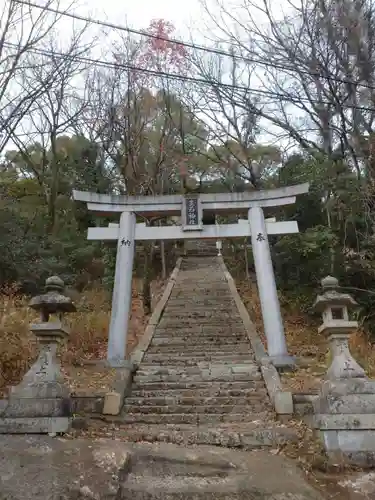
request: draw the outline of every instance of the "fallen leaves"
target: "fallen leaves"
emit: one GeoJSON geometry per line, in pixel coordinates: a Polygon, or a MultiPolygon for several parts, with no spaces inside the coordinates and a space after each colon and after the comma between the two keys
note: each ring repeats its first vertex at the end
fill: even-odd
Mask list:
{"type": "MultiPolygon", "coordinates": [[[[67,317],[71,331],[67,344],[62,346],[59,351],[63,373],[73,391],[82,393],[99,392],[106,392],[111,385],[114,376],[113,371],[84,365],[86,361],[102,360],[106,358],[111,305],[111,298],[107,291],[102,288],[85,291],[76,303],[77,312],[67,317]]],[[[2,301],[5,305],[0,324],[0,396],[4,396],[8,393],[9,387],[18,384],[37,356],[39,350],[35,336],[29,331],[29,324],[37,319],[33,311],[28,308],[28,299],[9,294],[7,297],[2,297],[2,301]]],[[[149,317],[144,314],[143,309],[141,291],[141,280],[133,279],[132,306],[129,324],[127,353],[130,354],[138,343],[146,327],[149,317]]],[[[165,282],[159,280],[152,282],[152,301],[154,306],[160,298],[164,288],[165,282]]]]}

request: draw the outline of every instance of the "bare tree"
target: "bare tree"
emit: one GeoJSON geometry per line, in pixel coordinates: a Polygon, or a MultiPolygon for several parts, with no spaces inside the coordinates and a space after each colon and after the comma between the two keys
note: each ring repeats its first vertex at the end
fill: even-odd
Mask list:
{"type": "Polygon", "coordinates": [[[43,9],[35,9],[28,5],[14,0],[4,0],[0,14],[0,153],[1,153],[24,116],[31,108],[34,102],[47,88],[51,86],[56,75],[54,71],[44,74],[44,78],[33,86],[29,85],[25,86],[22,76],[25,71],[33,68],[38,69],[40,62],[39,58],[31,59],[30,55],[43,48],[43,43],[46,38],[53,30],[62,15],[53,14],[46,9],[52,5],[56,6],[56,0],[48,0],[43,9]]]}
{"type": "MultiPolygon", "coordinates": [[[[247,76],[255,72],[258,90],[263,102],[262,106],[250,101],[246,92],[237,91],[232,95],[224,88],[220,88],[220,95],[245,110],[259,116],[277,128],[276,139],[290,139],[307,151],[317,151],[329,158],[349,158],[358,175],[365,160],[361,143],[362,137],[372,133],[374,116],[375,22],[372,2],[365,0],[335,2],[334,0],[308,0],[288,1],[284,16],[276,17],[268,0],[257,3],[245,0],[239,10],[229,11],[224,3],[220,2],[220,22],[210,14],[232,51],[232,67],[240,66],[247,76]]],[[[246,83],[246,79],[237,77],[236,84],[246,83]]]]}
{"type": "Polygon", "coordinates": [[[43,88],[39,95],[35,96],[31,107],[25,113],[16,130],[8,125],[5,129],[18,150],[18,154],[23,160],[26,170],[32,174],[38,182],[44,193],[48,211],[48,225],[47,232],[52,233],[56,230],[56,202],[58,195],[61,176],[68,176],[64,162],[64,156],[59,145],[59,137],[71,134],[74,130],[76,125],[81,119],[88,100],[85,89],[79,86],[81,82],[83,73],[87,70],[87,65],[83,64],[79,57],[90,49],[93,42],[87,45],[82,40],[88,25],[84,25],[80,30],[75,30],[63,53],[59,51],[55,40],[51,37],[45,40],[43,52],[29,53],[25,58],[26,66],[19,72],[25,89],[43,88]],[[54,78],[45,86],[52,74],[54,78]]]}
{"type": "MultiPolygon", "coordinates": [[[[287,0],[282,13],[274,9],[270,0],[244,0],[237,9],[230,9],[224,1],[217,0],[217,9],[206,8],[210,22],[214,24],[216,40],[220,48],[228,53],[224,75],[215,73],[207,62],[199,70],[206,78],[215,92],[228,108],[229,104],[257,118],[259,127],[285,148],[294,147],[304,151],[318,167],[324,208],[327,214],[327,224],[333,231],[341,226],[342,193],[345,183],[361,201],[366,218],[368,234],[372,234],[375,226],[375,192],[373,150],[375,108],[374,104],[375,50],[375,23],[373,2],[369,0],[342,1],[328,0],[287,0]],[[235,67],[241,68],[231,88],[222,84],[231,83],[229,76],[235,67]]],[[[336,250],[332,248],[331,268],[334,267],[333,257],[336,250]]]]}
{"type": "Polygon", "coordinates": [[[259,187],[259,181],[264,171],[271,167],[279,164],[281,160],[281,154],[279,148],[271,144],[260,145],[259,140],[260,126],[258,109],[262,108],[259,98],[249,90],[252,82],[252,68],[238,63],[237,59],[229,54],[229,58],[219,54],[207,55],[198,50],[191,55],[192,63],[197,73],[206,83],[202,85],[196,85],[185,97],[194,112],[205,119],[205,125],[208,133],[205,139],[207,146],[207,160],[210,164],[211,175],[222,180],[227,189],[236,190],[251,187],[259,187]]]}

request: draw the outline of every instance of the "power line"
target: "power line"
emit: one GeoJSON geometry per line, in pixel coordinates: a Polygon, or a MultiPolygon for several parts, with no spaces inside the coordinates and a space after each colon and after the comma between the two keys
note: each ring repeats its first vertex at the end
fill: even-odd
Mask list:
{"type": "MultiPolygon", "coordinates": [[[[237,90],[253,94],[258,94],[277,99],[281,101],[297,104],[303,103],[333,106],[332,102],[299,97],[287,96],[277,92],[260,89],[256,89],[249,87],[233,84],[229,84],[212,80],[166,72],[159,70],[153,70],[141,67],[123,63],[105,61],[88,57],[61,53],[48,50],[34,48],[29,50],[30,53],[39,54],[44,56],[70,60],[92,65],[115,69],[122,69],[151,75],[157,77],[163,77],[169,80],[187,81],[192,83],[196,83],[200,85],[208,85],[220,89],[237,90]]],[[[357,106],[343,103],[338,105],[343,108],[360,110],[364,111],[375,112],[375,107],[357,106]]],[[[7,47],[18,48],[18,45],[5,41],[3,45],[7,47]]]]}
{"type": "MultiPolygon", "coordinates": [[[[278,63],[271,62],[258,59],[254,59],[242,56],[236,54],[212,47],[203,46],[177,39],[164,37],[125,26],[91,18],[77,14],[74,14],[47,6],[45,6],[26,0],[13,0],[13,2],[47,11],[70,18],[122,31],[145,37],[163,41],[204,52],[221,55],[252,64],[257,64],[273,68],[292,72],[296,72],[295,66],[290,66],[278,63]]],[[[366,88],[375,91],[375,86],[364,83],[359,83],[352,80],[344,79],[327,75],[317,72],[313,72],[301,69],[299,72],[306,75],[325,79],[329,81],[366,88]]]]}
{"type": "MultiPolygon", "coordinates": [[[[89,57],[69,54],[42,49],[33,48],[28,50],[28,52],[45,56],[50,57],[65,58],[74,61],[106,67],[114,69],[122,69],[149,74],[153,76],[160,76],[168,79],[195,82],[208,85],[215,85],[218,87],[224,87],[237,90],[258,92],[267,95],[273,93],[269,91],[253,89],[244,86],[233,84],[228,84],[221,82],[210,81],[203,78],[192,77],[175,73],[170,73],[159,70],[154,70],[133,65],[126,63],[122,63],[106,61],[89,57]]],[[[11,48],[18,48],[18,45],[8,42],[4,42],[4,46],[11,48]]]]}

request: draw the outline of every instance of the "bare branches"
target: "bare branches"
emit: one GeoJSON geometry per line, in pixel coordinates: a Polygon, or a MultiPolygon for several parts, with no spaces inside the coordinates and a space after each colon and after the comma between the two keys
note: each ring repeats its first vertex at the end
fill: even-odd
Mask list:
{"type": "MultiPolygon", "coordinates": [[[[25,114],[31,109],[32,104],[52,82],[54,74],[50,74],[41,82],[33,86],[29,85],[25,87],[22,76],[26,70],[37,70],[40,62],[29,57],[30,53],[39,47],[42,42],[52,31],[60,17],[59,15],[53,15],[44,10],[36,11],[26,5],[20,5],[14,0],[4,0],[0,17],[0,154],[25,114]]],[[[45,6],[56,4],[55,0],[49,0],[45,6]]]]}
{"type": "Polygon", "coordinates": [[[70,39],[64,47],[65,58],[53,56],[58,52],[57,41],[52,32],[43,39],[44,48],[48,47],[48,51],[41,52],[28,52],[23,56],[24,66],[18,68],[17,77],[17,87],[23,91],[25,96],[33,96],[28,105],[23,108],[23,113],[19,120],[11,124],[4,124],[4,129],[17,148],[21,157],[27,168],[37,180],[44,193],[49,215],[49,231],[54,231],[56,216],[55,206],[58,194],[61,171],[64,166],[58,140],[62,135],[72,133],[82,116],[82,112],[87,104],[87,96],[77,89],[82,75],[88,69],[82,63],[76,61],[75,56],[80,55],[90,49],[93,41],[88,45],[84,43],[83,39],[87,26],[82,26],[80,30],[74,29],[70,39]]]}
{"type": "MultiPolygon", "coordinates": [[[[264,97],[262,104],[251,101],[244,91],[229,95],[227,90],[219,87],[220,75],[210,75],[216,95],[220,94],[221,98],[258,116],[261,126],[270,128],[270,124],[281,132],[280,137],[286,132],[305,151],[318,151],[324,156],[349,159],[359,176],[365,157],[359,144],[361,137],[372,133],[372,125],[375,117],[374,92],[375,61],[374,57],[375,37],[374,11],[371,2],[367,0],[332,2],[328,0],[300,0],[288,3],[283,15],[276,17],[269,0],[264,0],[260,3],[245,0],[240,8],[229,10],[224,2],[220,3],[220,21],[207,10],[217,32],[220,27],[222,41],[226,40],[234,53],[248,59],[238,63],[243,74],[237,77],[237,83],[247,82],[251,75],[257,86],[274,94],[274,98],[264,97]],[[248,64],[251,57],[254,63],[248,64]]],[[[230,70],[226,70],[226,78],[235,67],[234,59],[230,70]]]]}

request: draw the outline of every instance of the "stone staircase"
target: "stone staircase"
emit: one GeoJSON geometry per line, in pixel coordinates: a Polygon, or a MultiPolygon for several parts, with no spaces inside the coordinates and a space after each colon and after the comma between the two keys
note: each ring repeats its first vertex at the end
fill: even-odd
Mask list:
{"type": "Polygon", "coordinates": [[[196,240],[184,240],[184,246],[185,254],[188,256],[216,256],[218,252],[216,245],[216,240],[212,239],[200,239],[196,240]]]}
{"type": "Polygon", "coordinates": [[[122,426],[130,441],[163,441],[184,444],[212,444],[248,448],[276,445],[288,438],[293,438],[288,428],[277,423],[259,368],[256,362],[244,327],[219,261],[218,257],[187,257],[183,261],[173,290],[150,345],[134,378],[131,395],[126,400],[121,416],[122,426]]]}

